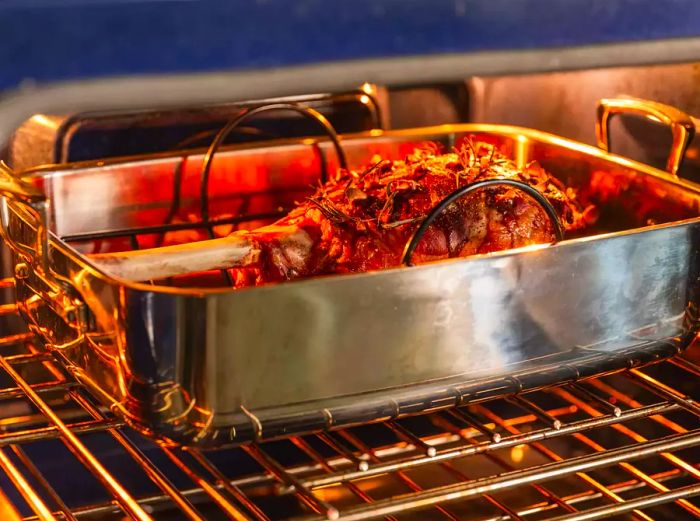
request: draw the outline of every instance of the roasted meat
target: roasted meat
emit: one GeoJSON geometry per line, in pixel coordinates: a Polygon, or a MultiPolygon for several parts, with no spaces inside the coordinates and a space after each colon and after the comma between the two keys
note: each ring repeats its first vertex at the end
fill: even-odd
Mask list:
{"type": "MultiPolygon", "coordinates": [[[[594,211],[579,204],[574,190],[565,186],[534,161],[521,169],[489,144],[466,141],[459,149],[449,153],[442,153],[436,144],[420,147],[402,160],[391,161],[378,158],[363,171],[340,171],[336,177],[318,187],[314,193],[273,225],[251,231],[238,231],[219,241],[219,253],[206,262],[195,255],[203,243],[186,245],[191,261],[184,258],[170,272],[164,263],[147,266],[142,272],[150,278],[158,274],[166,276],[209,268],[229,268],[236,287],[241,287],[334,273],[364,272],[401,265],[405,245],[427,214],[448,195],[460,187],[487,179],[506,179],[524,182],[542,193],[553,205],[566,232],[582,229],[593,219],[594,211]],[[227,247],[237,249],[237,254],[226,256],[227,247]]],[[[540,204],[517,188],[494,186],[472,193],[448,206],[427,230],[414,254],[414,263],[492,252],[552,241],[555,236],[553,226],[540,204]]],[[[143,265],[153,251],[96,256],[97,262],[106,262],[128,279],[136,277],[136,272],[122,270],[133,259],[143,265]]]]}
{"type": "MultiPolygon", "coordinates": [[[[318,187],[315,193],[275,224],[282,228],[304,230],[314,243],[308,255],[299,255],[294,248],[282,247],[265,232],[258,237],[254,231],[249,234],[262,253],[254,265],[232,270],[236,286],[243,286],[332,273],[363,272],[401,265],[405,245],[420,223],[435,205],[459,187],[487,179],[511,179],[524,182],[540,191],[554,206],[566,231],[580,230],[590,220],[591,210],[584,211],[577,202],[574,192],[533,162],[521,169],[490,145],[467,142],[456,152],[441,154],[437,146],[421,148],[401,161],[378,160],[363,171],[341,171],[337,177],[318,187]]],[[[552,224],[541,206],[523,191],[510,187],[493,187],[468,195],[449,206],[426,232],[415,253],[414,260],[420,262],[492,252],[552,241],[555,237],[552,224]]]]}

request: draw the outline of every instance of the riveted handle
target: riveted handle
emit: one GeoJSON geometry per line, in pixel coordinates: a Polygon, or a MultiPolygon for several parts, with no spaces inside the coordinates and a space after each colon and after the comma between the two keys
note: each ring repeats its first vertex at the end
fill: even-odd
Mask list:
{"type": "Polygon", "coordinates": [[[626,98],[601,99],[597,104],[596,137],[598,147],[606,151],[610,150],[610,136],[609,129],[610,119],[617,114],[631,114],[641,116],[656,122],[667,125],[671,128],[673,139],[667,162],[666,169],[672,176],[677,176],[687,148],[695,133],[696,128],[693,119],[686,113],[674,107],[661,103],[642,99],[626,98]]]}
{"type": "Polygon", "coordinates": [[[88,309],[80,298],[74,295],[70,281],[64,279],[50,269],[48,241],[48,229],[49,200],[41,188],[16,175],[5,163],[0,162],[0,195],[22,205],[33,218],[36,231],[36,244],[32,246],[18,242],[4,226],[0,228],[7,244],[20,258],[15,267],[15,275],[18,285],[28,289],[33,299],[39,298],[44,301],[48,307],[68,324],[81,333],[87,330],[89,324],[88,309]]]}
{"type": "Polygon", "coordinates": [[[48,275],[49,258],[48,253],[48,215],[49,201],[41,188],[17,176],[4,162],[0,161],[0,195],[23,205],[35,219],[35,223],[37,236],[34,250],[11,239],[8,234],[4,233],[6,242],[21,255],[32,265],[40,264],[48,275]]]}

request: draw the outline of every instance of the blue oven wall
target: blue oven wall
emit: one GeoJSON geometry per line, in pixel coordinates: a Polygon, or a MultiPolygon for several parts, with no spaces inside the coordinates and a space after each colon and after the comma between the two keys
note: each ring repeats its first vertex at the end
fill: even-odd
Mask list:
{"type": "Polygon", "coordinates": [[[48,82],[108,76],[265,68],[343,60],[509,49],[528,49],[700,36],[700,1],[694,0],[276,0],[0,0],[0,91],[13,88],[25,80],[48,82]]]}

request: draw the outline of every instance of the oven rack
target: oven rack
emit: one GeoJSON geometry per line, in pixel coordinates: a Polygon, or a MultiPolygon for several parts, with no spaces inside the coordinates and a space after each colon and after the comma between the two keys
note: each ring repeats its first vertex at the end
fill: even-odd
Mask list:
{"type": "MultiPolygon", "coordinates": [[[[109,411],[102,408],[53,356],[42,351],[22,325],[13,302],[0,305],[0,510],[2,519],[297,519],[430,519],[527,520],[532,519],[585,520],[621,515],[643,520],[700,518],[700,384],[700,365],[681,356],[643,368],[416,417],[207,452],[159,445],[133,431],[109,411]]],[[[0,290],[12,294],[12,280],[2,280],[0,290]]]]}

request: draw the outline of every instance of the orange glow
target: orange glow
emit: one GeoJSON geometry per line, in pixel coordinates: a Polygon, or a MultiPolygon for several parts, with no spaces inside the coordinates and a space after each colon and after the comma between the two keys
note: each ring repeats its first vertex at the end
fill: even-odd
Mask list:
{"type": "Polygon", "coordinates": [[[515,140],[514,147],[514,160],[518,168],[521,169],[525,168],[527,161],[527,154],[529,149],[528,144],[527,138],[522,135],[518,135],[515,140]]]}
{"type": "Polygon", "coordinates": [[[17,312],[17,308],[16,304],[12,303],[13,304],[4,304],[0,305],[0,316],[5,315],[9,315],[14,314],[17,312]]]}
{"type": "Polygon", "coordinates": [[[15,382],[37,408],[54,425],[61,435],[62,440],[85,466],[110,490],[125,512],[140,521],[151,521],[151,517],[147,514],[139,504],[88,449],[36,392],[3,357],[0,357],[0,366],[15,382]]]}
{"type": "MultiPolygon", "coordinates": [[[[56,519],[35,490],[24,477],[2,450],[0,450],[0,466],[5,472],[22,496],[27,502],[31,508],[42,521],[54,520],[56,519]]],[[[5,513],[6,508],[0,508],[0,512],[5,513]]]]}
{"type": "Polygon", "coordinates": [[[32,117],[32,121],[37,123],[42,126],[48,129],[57,129],[59,124],[59,119],[53,120],[41,114],[37,114],[32,117]]]}
{"type": "Polygon", "coordinates": [[[323,501],[330,503],[334,503],[338,502],[343,499],[349,497],[352,493],[347,489],[340,486],[335,485],[324,488],[317,489],[313,491],[315,497],[323,501]]]}
{"type": "Polygon", "coordinates": [[[510,456],[511,460],[515,463],[519,463],[523,461],[527,449],[527,445],[521,445],[517,445],[512,448],[510,452],[510,456]]]}
{"type": "MultiPolygon", "coordinates": [[[[666,493],[670,490],[661,483],[629,463],[625,462],[620,462],[619,466],[651,487],[658,492],[666,493]]],[[[575,397],[563,389],[556,389],[557,394],[577,405],[588,414],[594,417],[604,416],[601,412],[575,397]]],[[[634,431],[627,426],[622,424],[613,424],[612,428],[625,435],[637,443],[643,443],[648,441],[648,439],[634,431]]],[[[605,452],[606,448],[585,435],[577,432],[574,437],[597,452],[605,452]]],[[[660,455],[669,461],[688,469],[694,474],[699,472],[682,459],[670,453],[661,453],[660,455]]],[[[686,510],[696,516],[700,516],[700,509],[685,499],[679,499],[678,504],[686,510]]],[[[638,373],[644,377],[657,383],[661,386],[666,387],[636,370],[632,370],[633,373],[638,373]]]]}

